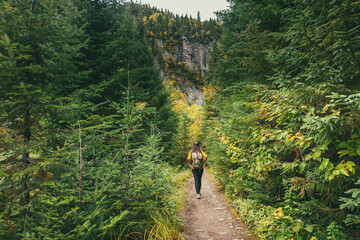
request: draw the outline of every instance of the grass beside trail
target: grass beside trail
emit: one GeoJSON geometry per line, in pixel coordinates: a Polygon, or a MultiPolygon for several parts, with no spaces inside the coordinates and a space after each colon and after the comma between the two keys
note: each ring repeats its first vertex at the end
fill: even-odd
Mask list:
{"type": "Polygon", "coordinates": [[[171,209],[162,209],[154,213],[152,216],[154,223],[154,225],[150,231],[146,232],[143,239],[152,240],[162,239],[185,240],[184,236],[180,232],[184,229],[178,215],[181,210],[185,207],[186,203],[186,184],[191,172],[188,170],[180,170],[182,171],[176,172],[171,182],[174,187],[174,191],[171,198],[175,204],[174,206],[171,206],[171,209]],[[174,217],[174,212],[176,213],[174,217]]]}

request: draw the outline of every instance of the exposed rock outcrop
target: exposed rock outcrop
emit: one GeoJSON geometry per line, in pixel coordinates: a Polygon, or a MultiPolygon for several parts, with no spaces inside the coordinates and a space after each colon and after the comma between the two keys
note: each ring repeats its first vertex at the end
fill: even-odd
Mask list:
{"type": "Polygon", "coordinates": [[[186,99],[187,101],[190,105],[195,104],[202,106],[204,105],[204,97],[202,92],[201,89],[194,87],[196,86],[192,84],[188,81],[182,81],[181,84],[181,86],[178,86],[181,92],[181,89],[186,95],[186,99]]]}
{"type": "MultiPolygon", "coordinates": [[[[156,40],[156,44],[157,50],[162,58],[170,57],[170,55],[178,61],[186,65],[190,71],[194,74],[200,73],[206,75],[209,69],[209,62],[210,54],[212,49],[211,44],[202,44],[198,42],[190,42],[184,35],[181,41],[173,47],[173,52],[171,53],[164,48],[163,42],[160,38],[156,40]]],[[[201,89],[195,86],[195,84],[187,79],[181,75],[177,75],[180,80],[177,87],[180,91],[186,94],[187,103],[191,104],[204,105],[204,98],[201,89]]],[[[166,72],[165,74],[162,70],[161,75],[166,78],[166,72]]]]}
{"type": "Polygon", "coordinates": [[[182,44],[177,45],[173,48],[175,48],[175,52],[174,56],[180,61],[184,63],[190,67],[192,69],[196,69],[200,70],[200,72],[204,73],[208,72],[209,68],[209,59],[211,50],[211,46],[209,44],[205,45],[197,42],[193,43],[190,43],[188,39],[184,36],[182,39],[182,44]]]}

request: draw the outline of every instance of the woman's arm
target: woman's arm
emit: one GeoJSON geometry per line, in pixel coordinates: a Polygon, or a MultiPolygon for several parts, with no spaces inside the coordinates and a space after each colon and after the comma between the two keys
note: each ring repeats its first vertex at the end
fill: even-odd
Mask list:
{"type": "Polygon", "coordinates": [[[190,164],[192,164],[192,155],[191,150],[188,155],[187,160],[189,163],[190,164]]]}
{"type": "Polygon", "coordinates": [[[203,162],[207,162],[206,161],[208,157],[205,152],[202,151],[203,158],[203,162]]]}

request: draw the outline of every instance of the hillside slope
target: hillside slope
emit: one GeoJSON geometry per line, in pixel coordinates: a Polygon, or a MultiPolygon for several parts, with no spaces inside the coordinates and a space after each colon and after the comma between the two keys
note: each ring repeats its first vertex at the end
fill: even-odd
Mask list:
{"type": "Polygon", "coordinates": [[[188,104],[204,105],[204,102],[201,89],[205,82],[209,69],[210,54],[214,45],[219,41],[221,33],[221,24],[215,20],[203,21],[186,16],[179,16],[167,11],[163,11],[146,5],[142,5],[134,3],[129,3],[128,7],[130,11],[138,21],[143,23],[144,29],[144,37],[148,38],[151,44],[151,50],[155,58],[157,64],[161,70],[161,74],[164,79],[169,79],[180,92],[185,95],[188,104]]]}

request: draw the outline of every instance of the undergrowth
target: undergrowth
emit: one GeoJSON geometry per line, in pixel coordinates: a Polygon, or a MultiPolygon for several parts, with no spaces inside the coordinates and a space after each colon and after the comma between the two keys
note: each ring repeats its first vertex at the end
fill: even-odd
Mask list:
{"type": "MultiPolygon", "coordinates": [[[[166,239],[177,240],[186,240],[182,234],[183,226],[178,214],[185,205],[186,201],[186,182],[189,177],[190,173],[188,170],[178,170],[174,168],[170,168],[173,173],[173,177],[171,180],[171,184],[173,191],[169,195],[169,204],[163,208],[154,210],[149,213],[151,220],[149,224],[148,230],[143,234],[135,232],[124,234],[120,234],[117,239],[152,240],[166,239]]],[[[124,233],[127,231],[122,231],[124,233]]]]}

